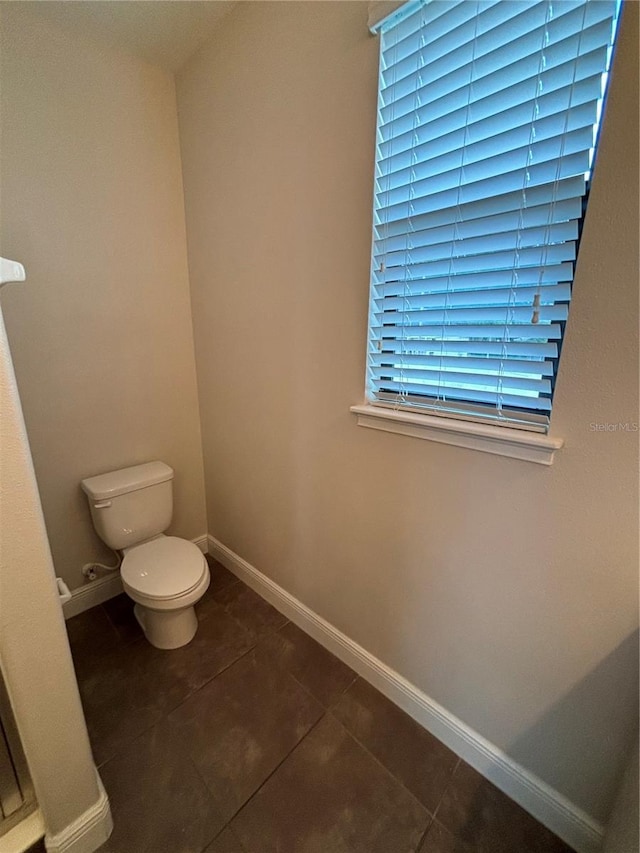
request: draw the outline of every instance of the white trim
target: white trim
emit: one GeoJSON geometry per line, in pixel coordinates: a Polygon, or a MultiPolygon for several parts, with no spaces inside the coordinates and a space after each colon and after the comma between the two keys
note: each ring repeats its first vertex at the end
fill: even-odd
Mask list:
{"type": "Polygon", "coordinates": [[[194,544],[201,550],[204,555],[208,553],[208,534],[204,534],[200,536],[190,540],[194,544]]]}
{"type": "Polygon", "coordinates": [[[93,853],[108,840],[113,828],[113,824],[108,797],[96,770],[99,793],[98,801],[88,809],[62,831],[54,835],[45,834],[45,846],[48,853],[93,853]]]}
{"type": "Polygon", "coordinates": [[[71,600],[63,605],[63,613],[66,620],[94,607],[120,594],[123,590],[119,571],[114,571],[108,575],[89,582],[71,592],[71,600]]]}
{"type": "MultiPolygon", "coordinates": [[[[65,620],[77,615],[122,593],[123,589],[119,571],[115,571],[96,580],[91,581],[76,589],[71,591],[71,600],[62,605],[65,620]]],[[[208,535],[204,534],[191,540],[203,553],[207,553],[208,535]]]]}
{"type": "Polygon", "coordinates": [[[371,0],[368,4],[368,28],[373,35],[377,35],[380,31],[392,18],[399,20],[413,11],[412,6],[408,0],[371,0]],[[402,13],[398,13],[403,7],[406,7],[402,13]]]}
{"type": "Polygon", "coordinates": [[[579,853],[595,853],[600,850],[604,833],[602,826],[564,796],[527,770],[392,669],[371,654],[215,538],[209,534],[209,553],[297,625],[353,669],[526,810],[579,853]]]}
{"type": "Polygon", "coordinates": [[[481,451],[545,465],[553,465],[554,453],[563,446],[565,440],[532,432],[488,424],[398,410],[364,404],[351,406],[350,411],[356,415],[359,426],[390,432],[481,451]]]}
{"type": "Polygon", "coordinates": [[[21,263],[0,257],[0,286],[9,283],[26,281],[26,275],[24,267],[21,263]]]}
{"type": "Polygon", "coordinates": [[[40,810],[36,809],[5,834],[0,837],[0,853],[24,853],[44,836],[45,830],[43,819],[40,810]]]}

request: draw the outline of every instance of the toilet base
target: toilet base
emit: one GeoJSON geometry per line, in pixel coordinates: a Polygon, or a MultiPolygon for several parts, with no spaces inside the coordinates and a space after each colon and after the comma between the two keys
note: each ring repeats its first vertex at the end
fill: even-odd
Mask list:
{"type": "Polygon", "coordinates": [[[166,650],[178,648],[188,644],[196,634],[198,623],[193,605],[173,610],[153,610],[136,603],[134,607],[134,613],[149,643],[157,648],[166,650]]]}

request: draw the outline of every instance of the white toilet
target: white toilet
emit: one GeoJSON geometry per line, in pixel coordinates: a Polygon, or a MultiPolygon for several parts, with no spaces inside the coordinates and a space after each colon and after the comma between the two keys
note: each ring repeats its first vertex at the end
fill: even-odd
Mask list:
{"type": "Polygon", "coordinates": [[[134,612],[149,642],[159,649],[174,649],[190,643],[196,632],[198,624],[194,606],[207,590],[210,580],[208,565],[204,556],[197,546],[186,540],[162,534],[171,522],[173,507],[172,488],[173,470],[162,462],[156,461],[84,479],[81,484],[88,498],[94,526],[101,539],[111,548],[122,552],[123,558],[120,570],[124,590],[135,603],[134,612]]]}

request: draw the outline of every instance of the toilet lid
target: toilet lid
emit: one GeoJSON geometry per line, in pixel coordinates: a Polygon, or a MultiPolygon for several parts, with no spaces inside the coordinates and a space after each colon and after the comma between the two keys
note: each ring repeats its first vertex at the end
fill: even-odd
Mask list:
{"type": "Polygon", "coordinates": [[[183,595],[197,586],[205,572],[206,562],[202,553],[197,546],[190,542],[176,537],[164,536],[133,548],[125,555],[121,567],[121,576],[124,584],[143,595],[153,599],[165,599],[183,595]]]}

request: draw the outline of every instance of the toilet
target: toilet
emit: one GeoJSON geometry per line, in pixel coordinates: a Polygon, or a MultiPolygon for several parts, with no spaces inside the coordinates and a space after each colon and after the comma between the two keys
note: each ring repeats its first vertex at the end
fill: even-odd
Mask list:
{"type": "Polygon", "coordinates": [[[105,544],[123,555],[120,571],[124,590],[135,603],[134,612],[147,640],[159,649],[174,649],[188,644],[196,634],[198,624],[194,606],[206,592],[210,581],[209,569],[205,557],[196,545],[178,537],[163,535],[171,522],[173,507],[172,481],[174,473],[171,467],[159,460],[83,479],[81,485],[88,499],[95,530],[105,544]]]}

